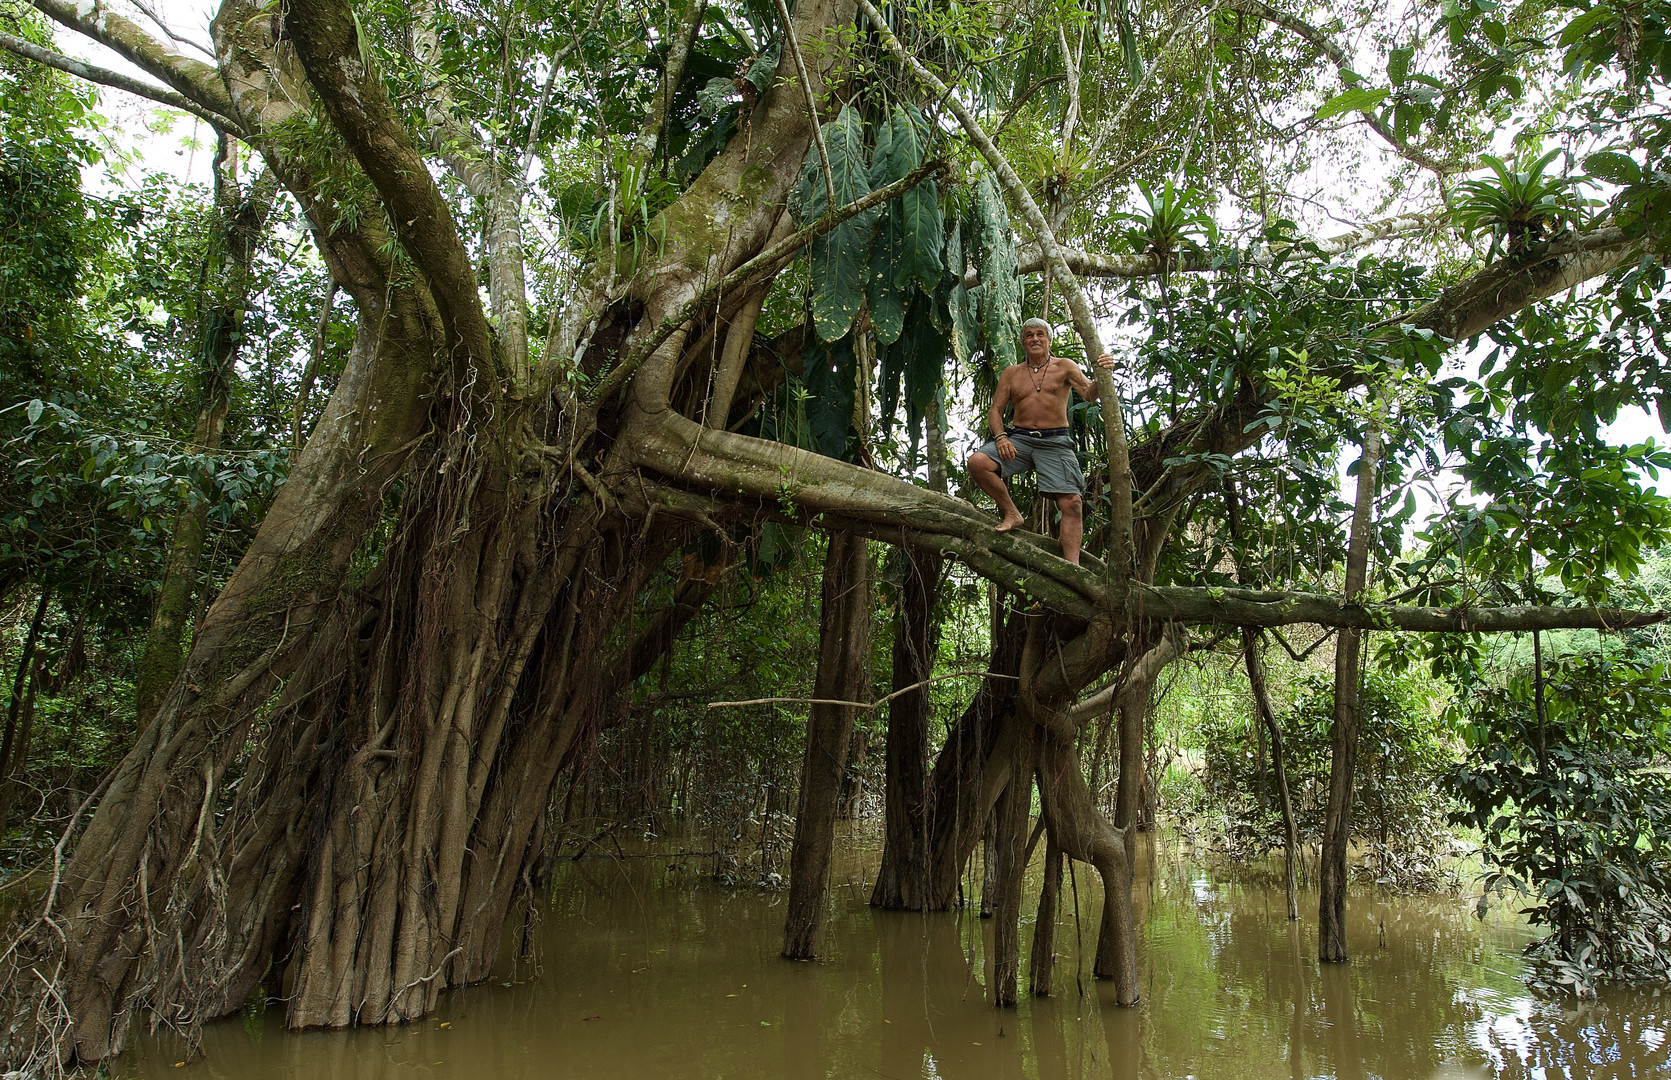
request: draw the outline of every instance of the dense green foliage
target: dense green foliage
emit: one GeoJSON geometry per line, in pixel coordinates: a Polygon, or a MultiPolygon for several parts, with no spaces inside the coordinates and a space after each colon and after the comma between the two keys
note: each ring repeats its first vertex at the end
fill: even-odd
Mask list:
{"type": "MultiPolygon", "coordinates": [[[[132,683],[166,560],[172,521],[184,506],[206,505],[209,536],[193,575],[199,609],[207,603],[241,555],[290,465],[299,373],[317,326],[296,313],[317,310],[327,280],[317,259],[292,236],[261,251],[222,446],[211,453],[190,442],[205,391],[201,347],[208,256],[220,230],[211,192],[158,175],[137,175],[110,146],[112,134],[83,86],[60,74],[0,53],[0,674],[11,757],[9,775],[0,776],[0,805],[10,804],[0,861],[9,868],[32,862],[56,838],[54,829],[130,747],[135,734],[132,683]],[[27,653],[29,624],[44,596],[42,628],[27,653]]],[[[300,419],[305,433],[327,398],[351,340],[351,307],[327,326],[317,386],[300,419]]]]}
{"type": "MultiPolygon", "coordinates": [[[[1444,689],[1380,667],[1369,669],[1361,692],[1362,725],[1354,789],[1353,824],[1365,854],[1361,870],[1368,879],[1394,887],[1435,887],[1452,881],[1452,836],[1444,826],[1441,781],[1454,756],[1453,740],[1441,721],[1443,710],[1433,696],[1444,689]]],[[[1219,831],[1226,851],[1239,859],[1256,858],[1282,847],[1283,833],[1278,796],[1267,748],[1250,728],[1250,712],[1225,711],[1210,718],[1198,733],[1203,742],[1200,807],[1208,825],[1219,831]]],[[[1333,684],[1323,672],[1301,669],[1290,688],[1294,702],[1280,720],[1285,742],[1288,778],[1302,844],[1321,842],[1329,777],[1329,734],[1333,710],[1333,684]]]]}
{"type": "Polygon", "coordinates": [[[1469,753],[1448,779],[1459,805],[1453,820],[1479,831],[1489,867],[1486,891],[1518,895],[1531,922],[1552,931],[1535,949],[1548,964],[1548,979],[1587,994],[1599,978],[1663,982],[1671,973],[1671,788],[1666,783],[1666,747],[1671,744],[1671,689],[1665,664],[1581,654],[1561,657],[1536,670],[1519,672],[1503,686],[1479,686],[1460,701],[1469,753]]]}

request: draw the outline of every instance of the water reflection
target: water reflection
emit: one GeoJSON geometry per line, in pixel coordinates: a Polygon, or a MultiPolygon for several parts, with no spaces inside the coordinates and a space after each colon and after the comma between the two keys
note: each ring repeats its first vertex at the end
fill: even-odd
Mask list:
{"type": "Polygon", "coordinates": [[[1069,882],[1057,928],[1056,996],[1001,1013],[985,1004],[990,927],[971,912],[929,916],[871,911],[865,904],[875,849],[854,843],[833,875],[824,963],[792,964],[779,960],[782,897],[710,885],[699,862],[665,858],[593,859],[563,866],[535,932],[544,944],[539,970],[505,966],[493,982],[446,996],[436,1018],[406,1028],[288,1034],[279,1008],[213,1026],[204,1033],[205,1057],[175,1069],[185,1052],[177,1039],[145,1039],[114,1071],[119,1076],[404,1078],[695,1077],[882,1078],[886,1080],[1129,1080],[1186,1076],[1251,1080],[1614,1077],[1671,1074],[1664,998],[1618,991],[1579,1011],[1531,997],[1518,979],[1525,928],[1502,918],[1481,925],[1457,899],[1356,896],[1351,907],[1352,964],[1323,967],[1315,961],[1315,921],[1287,922],[1280,887],[1270,877],[1217,875],[1178,851],[1149,852],[1141,864],[1136,899],[1144,927],[1144,1002],[1136,1009],[1118,1008],[1108,985],[1089,978],[1100,899],[1093,874],[1069,882]]]}

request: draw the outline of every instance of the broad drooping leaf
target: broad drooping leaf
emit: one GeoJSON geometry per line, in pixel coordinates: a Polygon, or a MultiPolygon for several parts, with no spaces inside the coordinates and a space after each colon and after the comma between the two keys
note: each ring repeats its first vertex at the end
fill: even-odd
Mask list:
{"type": "Polygon", "coordinates": [[[803,351],[803,384],[809,395],[806,411],[814,449],[826,456],[845,459],[850,457],[849,450],[856,385],[855,358],[851,335],[829,344],[810,334],[803,351]]]}
{"type": "Polygon", "coordinates": [[[967,270],[963,250],[961,222],[954,224],[945,249],[948,272],[957,280],[948,297],[951,332],[949,341],[952,352],[960,362],[967,362],[977,347],[979,328],[978,294],[971,292],[964,283],[967,270]]]}
{"type": "Polygon", "coordinates": [[[976,184],[974,214],[978,224],[982,249],[981,270],[983,328],[991,365],[997,371],[1014,361],[1018,353],[1021,312],[1016,249],[1009,216],[996,182],[990,173],[983,172],[976,184]]]}
{"type": "Polygon", "coordinates": [[[763,94],[769,89],[781,58],[782,40],[781,36],[774,36],[770,42],[753,61],[748,68],[744,77],[753,84],[757,92],[763,94]]]}
{"type": "Polygon", "coordinates": [[[900,209],[896,200],[883,207],[881,221],[872,243],[867,272],[866,287],[871,319],[878,343],[884,346],[893,344],[899,337],[903,327],[907,290],[895,284],[903,247],[903,228],[900,209]]]}
{"type": "Polygon", "coordinates": [[[903,376],[908,422],[913,432],[937,396],[943,379],[950,346],[943,328],[950,323],[932,295],[916,291],[907,313],[905,330],[898,345],[903,353],[903,376]]]}
{"type": "MultiPolygon", "coordinates": [[[[879,343],[877,352],[878,370],[877,419],[879,430],[885,434],[891,432],[898,408],[906,355],[905,344],[898,340],[900,335],[896,333],[893,342],[879,343]]],[[[902,305],[899,322],[903,328],[904,312],[902,305]]]]}
{"type": "Polygon", "coordinates": [[[938,297],[914,288],[910,291],[903,321],[904,329],[896,341],[879,349],[880,372],[878,402],[878,418],[885,431],[890,427],[903,390],[908,427],[914,440],[923,417],[941,393],[950,346],[947,329],[953,324],[942,294],[938,297]]]}
{"type": "MultiPolygon", "coordinates": [[[[932,291],[938,284],[944,267],[944,224],[940,210],[937,184],[931,179],[915,186],[899,199],[900,250],[894,259],[894,286],[904,289],[913,278],[926,290],[932,291]]],[[[878,131],[876,151],[871,168],[872,188],[902,180],[921,164],[925,156],[926,121],[904,105],[897,105],[889,121],[878,131]]]]}
{"type": "MultiPolygon", "coordinates": [[[[851,327],[863,299],[870,241],[879,214],[874,208],[852,218],[812,242],[809,252],[814,327],[822,341],[832,342],[844,336],[851,327]]],[[[838,208],[869,194],[870,187],[861,119],[850,104],[822,131],[830,157],[830,177],[834,185],[838,208]]],[[[830,210],[825,176],[816,145],[809,152],[794,195],[800,221],[813,221],[830,210]]]]}

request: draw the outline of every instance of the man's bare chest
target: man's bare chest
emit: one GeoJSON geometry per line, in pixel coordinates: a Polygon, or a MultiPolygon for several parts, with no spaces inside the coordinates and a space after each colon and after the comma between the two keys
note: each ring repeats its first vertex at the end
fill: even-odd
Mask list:
{"type": "Polygon", "coordinates": [[[1037,370],[1024,363],[1015,365],[1011,370],[1011,395],[1018,403],[1032,397],[1059,400],[1066,400],[1070,385],[1065,365],[1058,361],[1037,370]]]}

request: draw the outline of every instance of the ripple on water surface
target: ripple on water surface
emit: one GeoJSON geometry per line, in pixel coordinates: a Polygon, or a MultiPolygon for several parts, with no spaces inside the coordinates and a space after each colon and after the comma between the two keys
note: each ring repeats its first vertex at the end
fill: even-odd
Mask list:
{"type": "MultiPolygon", "coordinates": [[[[419,1075],[437,1078],[815,1078],[1092,1080],[1098,1078],[1508,1078],[1658,1077],[1671,1075],[1666,998],[1618,991],[1578,1010],[1531,996],[1521,981],[1526,928],[1503,916],[1480,922],[1458,898],[1354,895],[1349,905],[1350,965],[1322,966],[1315,959],[1315,895],[1304,899],[1300,924],[1288,923],[1280,886],[1253,875],[1226,876],[1165,848],[1143,860],[1136,895],[1144,928],[1142,1005],[1123,1010],[1089,973],[1101,900],[1094,873],[1081,873],[1064,890],[1054,995],[1002,1013],[985,1004],[990,926],[971,911],[933,915],[876,912],[865,906],[877,852],[856,842],[847,846],[833,876],[822,964],[796,964],[779,959],[784,895],[712,884],[703,858],[590,859],[562,865],[540,917],[540,969],[505,964],[493,982],[444,995],[436,1017],[407,1027],[291,1034],[283,1030],[281,1004],[206,1028],[202,1055],[183,1065],[184,1045],[173,1037],[141,1038],[113,1072],[118,1076],[378,1080],[419,1075]]],[[[1023,988],[1033,925],[1023,927],[1023,988]]]]}

